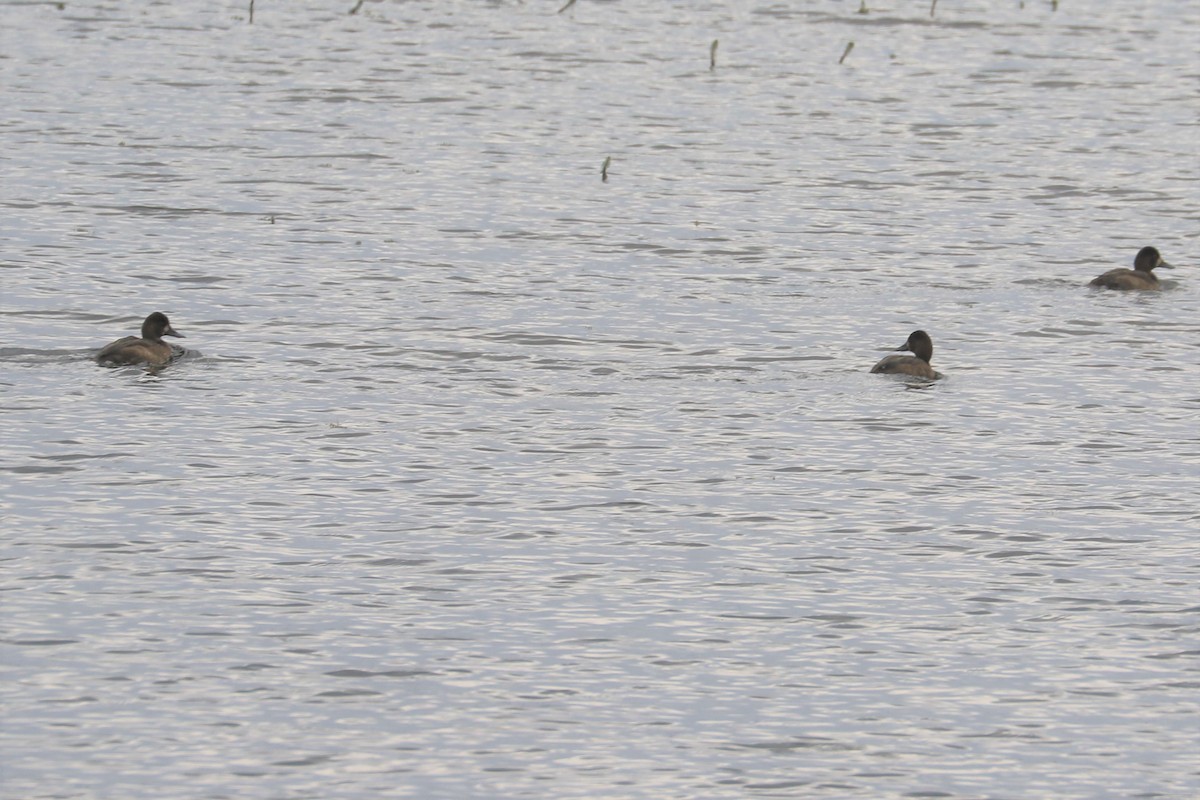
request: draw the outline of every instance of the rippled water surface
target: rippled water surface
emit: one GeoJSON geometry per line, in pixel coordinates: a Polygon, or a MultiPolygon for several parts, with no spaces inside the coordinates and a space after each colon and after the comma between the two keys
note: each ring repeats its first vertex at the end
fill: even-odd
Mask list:
{"type": "Polygon", "coordinates": [[[0,6],[0,320],[3,703],[3,798],[147,798],[1191,798],[1200,794],[1200,549],[1200,5],[1182,2],[939,2],[832,2],[666,3],[454,0],[276,3],[212,2],[10,2],[0,6]],[[89,356],[157,310],[168,312],[188,351],[165,369],[99,368],[89,356]],[[1085,287],[1150,243],[1175,265],[1158,293],[1122,294],[1085,287]],[[930,384],[866,372],[916,327],[930,331],[943,380],[930,384]]]}

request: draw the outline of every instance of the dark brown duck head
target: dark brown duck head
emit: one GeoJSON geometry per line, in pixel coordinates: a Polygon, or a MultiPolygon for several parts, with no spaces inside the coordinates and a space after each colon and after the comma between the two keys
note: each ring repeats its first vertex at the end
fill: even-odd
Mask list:
{"type": "Polygon", "coordinates": [[[895,350],[912,352],[915,356],[928,363],[931,361],[933,350],[932,340],[928,334],[922,330],[916,330],[910,334],[906,342],[895,350]]]}
{"type": "Polygon", "coordinates": [[[187,338],[182,334],[178,333],[172,326],[167,316],[161,312],[152,312],[144,321],[141,328],[141,335],[143,339],[154,341],[159,340],[165,335],[180,338],[187,338]]]}
{"type": "Polygon", "coordinates": [[[1152,246],[1147,246],[1140,249],[1135,257],[1134,266],[1135,271],[1144,272],[1148,273],[1157,268],[1173,268],[1173,266],[1163,260],[1158,250],[1152,246]]]}

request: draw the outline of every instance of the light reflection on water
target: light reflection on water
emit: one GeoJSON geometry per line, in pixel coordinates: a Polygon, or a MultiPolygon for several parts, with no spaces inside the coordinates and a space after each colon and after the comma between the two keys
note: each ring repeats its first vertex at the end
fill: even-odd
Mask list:
{"type": "Polygon", "coordinates": [[[241,7],[8,6],[5,99],[3,423],[5,797],[913,797],[1192,796],[1197,790],[1194,684],[1197,362],[1195,95],[1195,9],[959,6],[855,13],[857,2],[741,9],[584,3],[559,16],[537,4],[369,3],[353,18],[322,3],[260,8],[251,27],[241,7]],[[188,357],[161,371],[97,368],[87,357],[151,310],[165,310],[187,335],[188,357]],[[1132,296],[1082,287],[1152,242],[1177,266],[1161,293],[1132,296]],[[866,374],[866,369],[917,326],[934,334],[935,385],[866,374]]]}

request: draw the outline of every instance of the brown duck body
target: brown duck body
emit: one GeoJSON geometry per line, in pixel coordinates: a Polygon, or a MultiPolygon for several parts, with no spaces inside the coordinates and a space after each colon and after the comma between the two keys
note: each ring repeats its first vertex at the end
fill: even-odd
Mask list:
{"type": "Polygon", "coordinates": [[[870,373],[889,374],[905,374],[932,380],[944,377],[932,368],[930,362],[933,350],[931,338],[922,329],[913,332],[897,351],[910,351],[915,355],[891,355],[882,359],[871,368],[870,373]]]}
{"type": "Polygon", "coordinates": [[[127,336],[113,342],[101,349],[96,356],[97,363],[108,365],[128,365],[145,363],[152,365],[166,364],[174,355],[174,349],[161,338],[165,335],[184,338],[183,335],[174,330],[165,314],[154,312],[146,318],[141,329],[141,337],[127,336]]]}
{"type": "Polygon", "coordinates": [[[1164,261],[1155,247],[1143,247],[1135,258],[1133,270],[1121,268],[1110,270],[1094,278],[1089,284],[1091,286],[1119,290],[1160,290],[1161,286],[1159,279],[1152,271],[1157,267],[1172,268],[1172,266],[1164,261]]]}

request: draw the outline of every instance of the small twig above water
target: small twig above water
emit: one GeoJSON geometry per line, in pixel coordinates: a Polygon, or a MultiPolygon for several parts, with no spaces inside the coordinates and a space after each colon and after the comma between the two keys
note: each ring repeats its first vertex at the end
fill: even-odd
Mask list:
{"type": "Polygon", "coordinates": [[[933,18],[935,14],[936,4],[937,6],[937,0],[932,0],[930,11],[930,17],[933,18]]]}
{"type": "Polygon", "coordinates": [[[357,13],[365,3],[365,0],[358,0],[354,7],[349,11],[349,15],[356,15],[357,13]]]}
{"type": "Polygon", "coordinates": [[[710,46],[710,71],[715,70],[716,62],[716,57],[719,41],[718,39],[714,39],[710,46]]]}
{"type": "Polygon", "coordinates": [[[608,178],[608,169],[611,163],[611,156],[607,156],[603,162],[601,172],[602,182],[607,182],[608,178]]]}
{"type": "Polygon", "coordinates": [[[557,13],[560,14],[572,7],[575,4],[576,0],[568,0],[568,2],[559,9],[557,13]]]}
{"type": "Polygon", "coordinates": [[[254,0],[249,0],[249,24],[253,24],[254,18],[254,0]]]}
{"type": "Polygon", "coordinates": [[[846,46],[843,53],[838,62],[839,66],[843,63],[854,47],[854,42],[850,41],[846,46]]]}

